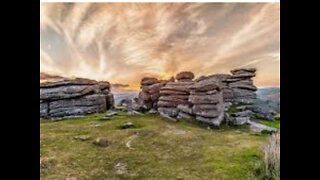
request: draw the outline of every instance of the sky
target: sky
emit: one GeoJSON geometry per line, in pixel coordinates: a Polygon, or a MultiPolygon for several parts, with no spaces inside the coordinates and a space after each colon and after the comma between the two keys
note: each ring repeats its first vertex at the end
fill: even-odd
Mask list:
{"type": "Polygon", "coordinates": [[[256,86],[280,86],[280,3],[274,3],[41,3],[40,21],[40,72],[67,77],[79,77],[107,81],[114,83],[127,84],[133,89],[138,89],[141,78],[148,76],[163,79],[168,79],[181,71],[192,71],[197,76],[219,73],[230,73],[231,69],[253,67],[257,69],[257,75],[254,79],[256,86]]]}

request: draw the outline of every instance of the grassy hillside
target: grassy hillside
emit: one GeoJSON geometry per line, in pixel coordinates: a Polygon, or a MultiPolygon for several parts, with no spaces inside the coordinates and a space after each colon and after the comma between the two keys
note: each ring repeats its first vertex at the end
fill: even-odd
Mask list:
{"type": "Polygon", "coordinates": [[[41,132],[40,137],[40,173],[41,179],[147,179],[188,179],[192,180],[203,179],[259,179],[261,173],[262,147],[266,141],[268,135],[253,134],[246,128],[239,128],[223,127],[219,129],[210,129],[206,127],[184,121],[176,122],[170,122],[156,115],[130,116],[122,113],[111,120],[105,121],[100,120],[103,114],[95,114],[86,117],[53,122],[44,120],[40,121],[41,132]],[[109,142],[109,147],[98,147],[91,143],[98,137],[106,137],[109,142]],[[129,129],[121,129],[119,126],[128,121],[132,122],[136,127],[129,129]]]}

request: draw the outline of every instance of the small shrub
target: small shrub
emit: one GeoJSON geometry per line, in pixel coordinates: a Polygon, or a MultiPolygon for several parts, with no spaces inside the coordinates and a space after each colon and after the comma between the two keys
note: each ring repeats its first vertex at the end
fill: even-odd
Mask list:
{"type": "Polygon", "coordinates": [[[266,175],[268,178],[269,179],[279,179],[280,175],[280,132],[275,134],[274,134],[270,137],[269,141],[265,147],[264,148],[264,163],[265,167],[266,175]]]}

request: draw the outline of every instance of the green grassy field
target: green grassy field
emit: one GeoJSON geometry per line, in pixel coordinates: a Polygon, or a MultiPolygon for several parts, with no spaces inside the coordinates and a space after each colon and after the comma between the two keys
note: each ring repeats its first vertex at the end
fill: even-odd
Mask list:
{"type": "Polygon", "coordinates": [[[107,121],[99,120],[104,114],[95,114],[81,118],[56,121],[40,120],[40,175],[41,179],[147,179],[186,179],[190,180],[205,179],[262,179],[261,164],[263,154],[262,148],[267,139],[268,135],[251,133],[246,127],[236,128],[225,126],[219,129],[208,129],[207,127],[185,121],[171,122],[156,115],[130,116],[121,113],[107,121]],[[99,147],[92,144],[95,139],[101,137],[107,138],[110,143],[108,147],[99,147]],[[130,129],[122,129],[118,127],[128,121],[135,123],[135,127],[130,129]],[[86,137],[82,140],[75,137],[86,137]]]}

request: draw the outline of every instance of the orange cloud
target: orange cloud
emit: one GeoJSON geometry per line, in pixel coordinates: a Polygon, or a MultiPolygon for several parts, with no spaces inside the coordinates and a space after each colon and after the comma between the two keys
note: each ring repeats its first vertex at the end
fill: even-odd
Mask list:
{"type": "Polygon", "coordinates": [[[41,71],[56,74],[67,77],[76,76],[101,80],[107,80],[113,83],[129,84],[132,88],[138,88],[140,79],[144,76],[153,76],[165,79],[170,77],[183,70],[192,70],[197,76],[215,73],[228,73],[231,69],[241,67],[256,67],[258,71],[255,80],[257,85],[279,85],[280,74],[279,41],[279,3],[41,3],[41,52],[40,63],[41,71]]]}

